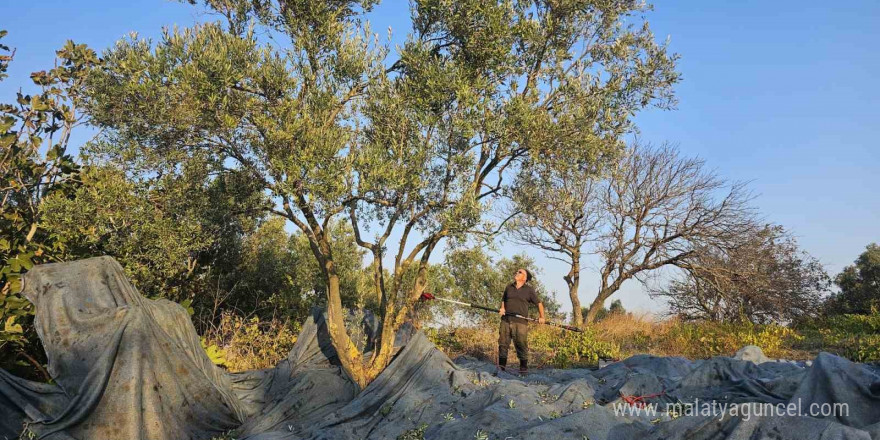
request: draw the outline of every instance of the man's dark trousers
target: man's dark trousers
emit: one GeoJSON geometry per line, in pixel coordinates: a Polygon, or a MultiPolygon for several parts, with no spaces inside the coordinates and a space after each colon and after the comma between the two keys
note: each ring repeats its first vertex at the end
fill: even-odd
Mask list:
{"type": "Polygon", "coordinates": [[[528,350],[527,334],[528,336],[528,325],[526,321],[513,318],[503,317],[501,321],[499,335],[499,352],[498,359],[500,367],[506,367],[509,348],[511,340],[513,340],[517,355],[520,360],[520,368],[524,370],[527,369],[528,350]]]}

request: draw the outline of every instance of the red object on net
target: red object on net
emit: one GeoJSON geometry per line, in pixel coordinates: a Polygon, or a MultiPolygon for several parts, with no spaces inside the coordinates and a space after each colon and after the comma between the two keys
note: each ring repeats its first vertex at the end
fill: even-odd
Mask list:
{"type": "Polygon", "coordinates": [[[664,395],[665,391],[660,393],[640,396],[636,395],[621,395],[622,400],[631,406],[643,408],[647,406],[647,402],[644,400],[657,397],[664,395]]]}
{"type": "Polygon", "coordinates": [[[421,295],[420,299],[425,300],[431,300],[435,299],[434,295],[430,294],[432,293],[425,292],[421,295]]]}

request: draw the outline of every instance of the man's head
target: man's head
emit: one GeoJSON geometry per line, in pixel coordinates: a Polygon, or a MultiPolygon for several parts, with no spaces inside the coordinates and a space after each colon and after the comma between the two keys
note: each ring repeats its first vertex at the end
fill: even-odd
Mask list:
{"type": "Polygon", "coordinates": [[[532,275],[530,271],[524,268],[521,268],[517,270],[514,278],[516,282],[520,283],[524,283],[532,280],[532,275]]]}

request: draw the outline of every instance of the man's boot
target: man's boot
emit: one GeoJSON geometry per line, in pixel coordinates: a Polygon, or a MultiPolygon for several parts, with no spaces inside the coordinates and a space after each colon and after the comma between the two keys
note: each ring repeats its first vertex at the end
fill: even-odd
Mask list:
{"type": "Polygon", "coordinates": [[[499,358],[498,360],[497,369],[494,375],[496,376],[501,372],[505,372],[508,370],[506,369],[507,359],[505,358],[499,358]]]}
{"type": "Polygon", "coordinates": [[[528,370],[527,361],[520,360],[519,374],[522,376],[526,376],[528,374],[528,370]]]}

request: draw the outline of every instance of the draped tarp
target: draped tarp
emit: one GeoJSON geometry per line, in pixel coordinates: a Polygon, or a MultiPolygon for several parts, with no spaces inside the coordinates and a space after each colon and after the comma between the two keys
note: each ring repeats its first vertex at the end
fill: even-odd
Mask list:
{"type": "MultiPolygon", "coordinates": [[[[186,312],[175,303],[143,299],[125,278],[120,266],[110,258],[38,266],[25,277],[25,294],[36,306],[36,326],[46,348],[54,384],[37,384],[0,372],[0,440],[18,438],[24,424],[41,438],[86,440],[135,439],[210,439],[230,431],[233,438],[250,440],[305,439],[489,438],[494,439],[702,439],[880,440],[880,377],[876,366],[855,363],[824,352],[813,363],[768,361],[759,353],[744,359],[721,357],[703,360],[638,355],[600,369],[538,370],[524,379],[504,373],[494,377],[494,366],[468,357],[452,361],[421,332],[407,325],[398,334],[395,359],[380,376],[360,392],[341,369],[327,331],[324,315],[317,309],[306,322],[290,355],[273,369],[230,374],[209,363],[186,312]],[[756,411],[763,404],[784,405],[797,403],[804,409],[813,404],[847,404],[846,415],[769,415],[756,411]],[[750,418],[730,410],[714,415],[682,414],[665,411],[664,404],[708,402],[754,406],[750,418]],[[656,413],[619,411],[644,405],[658,405],[656,413]]],[[[367,319],[368,335],[376,321],[367,319]]]]}
{"type": "Polygon", "coordinates": [[[35,326],[49,359],[48,370],[57,385],[40,386],[15,380],[5,380],[1,390],[5,398],[14,401],[11,413],[27,415],[30,430],[41,438],[173,440],[210,438],[215,434],[238,426],[244,416],[242,406],[231,389],[231,383],[223,371],[214,366],[204,351],[187,313],[181,306],[166,300],[148,300],[142,297],[126,278],[122,269],[113,258],[101,257],[69,263],[48,264],[35,267],[25,275],[23,293],[35,306],[35,326]],[[7,387],[16,387],[18,394],[6,395],[7,387]]]}
{"type": "Polygon", "coordinates": [[[420,432],[424,439],[479,438],[481,432],[493,439],[659,439],[705,440],[714,439],[837,440],[879,440],[880,378],[871,368],[822,352],[810,368],[805,363],[769,362],[760,364],[724,357],[698,361],[640,355],[597,370],[540,370],[523,379],[504,373],[495,378],[492,365],[469,358],[453,362],[435,347],[420,331],[415,333],[393,362],[375,381],[348,403],[307,424],[296,424],[297,415],[270,432],[245,432],[245,440],[344,439],[394,439],[406,433],[420,432]],[[847,403],[848,416],[842,418],[788,414],[786,405],[795,404],[805,413],[813,403],[847,403]],[[717,402],[720,409],[715,415],[669,413],[665,404],[717,402]],[[657,405],[657,412],[618,410],[653,403],[657,405]],[[767,413],[769,405],[786,408],[777,414],[767,413]],[[739,405],[739,412],[731,411],[731,404],[739,405]]]}

